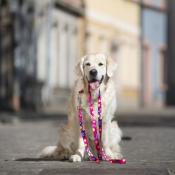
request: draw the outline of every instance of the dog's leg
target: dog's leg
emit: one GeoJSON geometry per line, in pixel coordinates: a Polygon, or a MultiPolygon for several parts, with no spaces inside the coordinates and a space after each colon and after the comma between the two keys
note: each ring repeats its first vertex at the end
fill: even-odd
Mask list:
{"type": "Polygon", "coordinates": [[[117,123],[117,121],[112,121],[110,124],[110,130],[109,134],[110,134],[109,136],[110,140],[109,145],[111,152],[111,158],[116,159],[121,159],[123,156],[121,152],[121,149],[119,144],[121,140],[122,134],[122,132],[119,127],[117,123]]]}
{"type": "Polygon", "coordinates": [[[108,156],[112,154],[109,143],[110,142],[109,138],[110,140],[109,136],[110,130],[109,129],[111,128],[107,127],[110,125],[105,121],[103,121],[103,125],[102,140],[102,144],[105,151],[105,152],[108,156]]]}
{"type": "Polygon", "coordinates": [[[57,146],[49,146],[43,149],[43,150],[40,155],[41,158],[57,159],[60,160],[69,159],[70,155],[74,154],[77,149],[78,145],[78,139],[77,134],[78,136],[78,131],[75,129],[74,124],[73,122],[72,125],[68,124],[61,128],[60,129],[60,138],[57,146]]]}
{"type": "Polygon", "coordinates": [[[79,145],[77,150],[75,154],[70,156],[70,161],[75,162],[81,162],[83,160],[85,151],[85,147],[83,141],[83,140],[80,136],[79,141],[79,145]]]}
{"type": "Polygon", "coordinates": [[[119,143],[121,139],[121,135],[122,135],[121,131],[117,124],[117,122],[113,121],[114,122],[103,123],[103,133],[102,137],[103,145],[106,155],[107,155],[113,159],[120,159],[124,156],[122,156],[120,147],[119,143]]]}

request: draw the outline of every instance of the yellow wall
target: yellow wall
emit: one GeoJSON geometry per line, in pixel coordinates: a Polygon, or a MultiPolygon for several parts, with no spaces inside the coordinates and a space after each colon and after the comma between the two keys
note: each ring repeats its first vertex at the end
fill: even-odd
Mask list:
{"type": "Polygon", "coordinates": [[[139,42],[139,6],[129,1],[123,0],[86,0],[86,21],[87,26],[86,28],[88,35],[86,42],[86,49],[87,53],[96,52],[104,52],[111,55],[110,48],[112,42],[116,42],[119,47],[118,53],[113,55],[113,59],[114,58],[118,64],[118,69],[114,77],[120,101],[119,102],[119,107],[121,102],[121,107],[129,107],[138,106],[139,102],[140,75],[140,60],[139,53],[140,49],[139,42]]]}
{"type": "Polygon", "coordinates": [[[132,25],[137,26],[139,23],[139,7],[133,3],[130,2],[125,0],[86,0],[86,8],[89,10],[93,10],[98,11],[104,14],[107,14],[119,20],[124,21],[129,24],[132,25]]]}

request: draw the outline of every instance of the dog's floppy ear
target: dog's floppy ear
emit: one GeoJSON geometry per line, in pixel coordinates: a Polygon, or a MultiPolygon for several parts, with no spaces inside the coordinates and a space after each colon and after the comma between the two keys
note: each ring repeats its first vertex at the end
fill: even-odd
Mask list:
{"type": "Polygon", "coordinates": [[[86,56],[85,56],[80,59],[80,60],[77,64],[75,68],[76,75],[79,76],[83,76],[84,75],[83,66],[84,60],[86,56]]]}
{"type": "Polygon", "coordinates": [[[113,76],[114,73],[117,68],[117,65],[115,61],[110,57],[108,57],[107,60],[107,75],[109,78],[113,76]]]}

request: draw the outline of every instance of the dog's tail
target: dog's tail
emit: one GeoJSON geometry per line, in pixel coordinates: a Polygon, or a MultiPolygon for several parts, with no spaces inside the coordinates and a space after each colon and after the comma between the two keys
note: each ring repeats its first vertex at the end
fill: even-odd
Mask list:
{"type": "Polygon", "coordinates": [[[44,148],[41,152],[39,156],[40,158],[49,159],[65,160],[69,159],[69,158],[72,153],[72,151],[63,147],[60,145],[56,146],[48,146],[44,148]]]}
{"type": "Polygon", "coordinates": [[[56,149],[57,149],[57,146],[48,146],[44,148],[39,155],[40,158],[49,158],[54,157],[56,149]]]}

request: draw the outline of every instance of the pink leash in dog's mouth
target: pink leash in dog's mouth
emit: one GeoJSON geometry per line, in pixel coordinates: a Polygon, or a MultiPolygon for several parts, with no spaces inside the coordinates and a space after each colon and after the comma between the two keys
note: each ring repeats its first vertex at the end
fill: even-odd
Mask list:
{"type": "Polygon", "coordinates": [[[96,161],[96,163],[100,163],[101,160],[104,160],[109,162],[112,163],[126,164],[126,160],[124,159],[112,159],[108,156],[106,154],[102,146],[101,137],[102,139],[102,115],[101,117],[102,111],[102,100],[100,91],[99,89],[98,100],[98,123],[99,133],[97,129],[97,124],[96,120],[94,116],[94,109],[92,101],[91,91],[91,87],[89,85],[88,90],[89,96],[88,98],[89,108],[91,120],[92,130],[93,130],[94,142],[97,153],[97,157],[93,155],[90,149],[89,143],[87,138],[84,124],[83,117],[82,106],[81,95],[82,91],[79,92],[78,100],[79,104],[78,108],[79,120],[81,134],[85,147],[85,149],[91,161],[96,161]]]}

